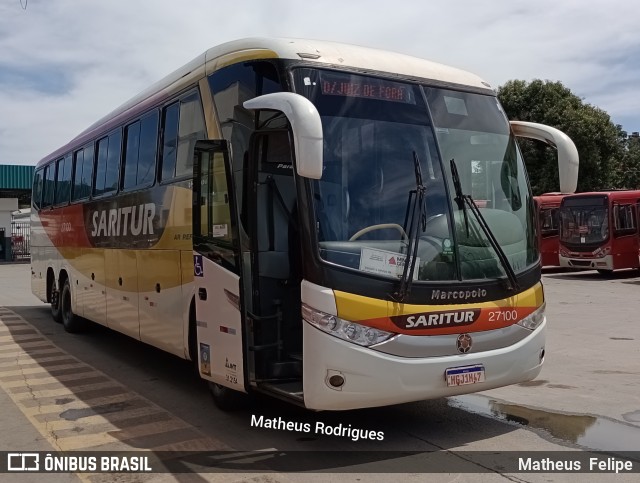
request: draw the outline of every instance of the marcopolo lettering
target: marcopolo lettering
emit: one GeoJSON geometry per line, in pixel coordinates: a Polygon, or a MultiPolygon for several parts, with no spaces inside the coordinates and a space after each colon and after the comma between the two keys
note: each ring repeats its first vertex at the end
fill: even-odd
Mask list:
{"type": "Polygon", "coordinates": [[[117,236],[125,236],[154,235],[153,220],[156,210],[155,204],[151,203],[147,203],[138,205],[94,211],[91,216],[92,224],[91,237],[117,236]]]}
{"type": "Polygon", "coordinates": [[[472,290],[433,290],[431,296],[432,300],[464,300],[480,298],[487,296],[487,291],[484,289],[474,289],[472,290]]]}
{"type": "Polygon", "coordinates": [[[443,311],[423,313],[391,317],[391,319],[399,328],[406,329],[424,329],[439,328],[456,326],[464,326],[472,324],[478,319],[481,312],[481,309],[463,309],[465,310],[443,311]]]}

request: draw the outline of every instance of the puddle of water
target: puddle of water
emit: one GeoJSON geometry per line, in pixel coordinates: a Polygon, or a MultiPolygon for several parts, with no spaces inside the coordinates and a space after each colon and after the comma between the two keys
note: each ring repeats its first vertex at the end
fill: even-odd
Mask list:
{"type": "Polygon", "coordinates": [[[499,402],[485,396],[477,395],[465,395],[448,398],[448,404],[452,407],[487,416],[500,420],[512,422],[534,429],[543,430],[554,438],[582,446],[595,451],[637,451],[640,446],[640,428],[613,420],[587,415],[566,414],[499,402]]]}
{"type": "Polygon", "coordinates": [[[640,410],[631,412],[622,415],[625,420],[631,422],[640,422],[640,410]]]}

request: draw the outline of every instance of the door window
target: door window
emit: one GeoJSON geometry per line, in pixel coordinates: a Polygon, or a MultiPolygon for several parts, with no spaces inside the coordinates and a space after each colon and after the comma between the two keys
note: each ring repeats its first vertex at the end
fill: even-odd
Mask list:
{"type": "Polygon", "coordinates": [[[234,234],[232,219],[231,197],[228,186],[228,169],[226,152],[195,148],[196,170],[194,193],[196,197],[194,215],[194,241],[198,252],[217,263],[232,271],[237,271],[236,252],[234,248],[236,238],[234,234]]]}

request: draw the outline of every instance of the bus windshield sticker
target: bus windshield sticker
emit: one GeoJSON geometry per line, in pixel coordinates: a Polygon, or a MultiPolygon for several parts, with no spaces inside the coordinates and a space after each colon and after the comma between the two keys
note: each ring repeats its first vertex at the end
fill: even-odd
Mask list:
{"type": "MultiPolygon", "coordinates": [[[[400,278],[402,275],[406,259],[405,255],[384,250],[373,249],[364,247],[361,251],[359,270],[370,273],[372,273],[400,278]]],[[[414,281],[418,279],[418,270],[415,270],[413,276],[414,281]]],[[[416,266],[420,266],[420,258],[416,257],[416,266]]]]}
{"type": "Polygon", "coordinates": [[[416,101],[412,87],[406,84],[375,78],[346,74],[321,72],[320,77],[321,91],[323,95],[327,95],[364,98],[385,101],[396,102],[415,105],[416,101]]]}
{"type": "Polygon", "coordinates": [[[228,234],[228,225],[226,224],[218,224],[212,226],[212,237],[226,237],[228,234]]]}

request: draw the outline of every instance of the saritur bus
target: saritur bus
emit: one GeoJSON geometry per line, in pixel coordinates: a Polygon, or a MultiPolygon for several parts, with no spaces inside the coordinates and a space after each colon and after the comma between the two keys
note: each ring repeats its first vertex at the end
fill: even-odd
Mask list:
{"type": "Polygon", "coordinates": [[[638,231],[638,212],[640,200],[640,191],[634,190],[609,191],[581,193],[564,197],[561,204],[560,213],[560,266],[581,269],[595,269],[604,274],[610,274],[615,270],[629,268],[639,268],[640,242],[638,231]]]}
{"type": "Polygon", "coordinates": [[[538,242],[542,266],[559,266],[559,212],[560,206],[564,193],[552,192],[533,197],[538,220],[538,242]]]}
{"type": "Polygon", "coordinates": [[[33,194],[32,288],[69,332],[80,331],[88,319],[196,363],[219,406],[230,409],[240,393],[263,392],[315,410],[339,410],[395,404],[489,389],[532,379],[539,373],[545,354],[545,309],[531,192],[516,135],[543,140],[557,148],[562,191],[575,191],[578,156],[571,139],[552,127],[523,122],[509,122],[489,84],[467,72],[396,53],[326,42],[291,39],[246,39],[214,47],[102,119],[37,164],[33,194]]]}

